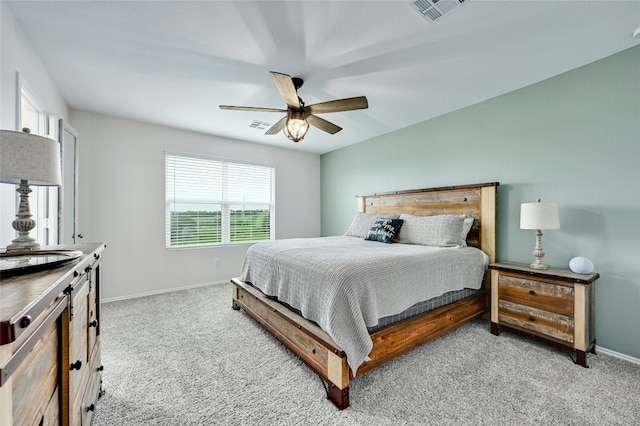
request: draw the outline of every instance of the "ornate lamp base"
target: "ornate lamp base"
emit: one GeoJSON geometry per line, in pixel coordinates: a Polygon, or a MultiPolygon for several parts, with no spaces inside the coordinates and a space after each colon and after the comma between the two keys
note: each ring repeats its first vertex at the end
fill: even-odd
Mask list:
{"type": "Polygon", "coordinates": [[[542,234],[541,230],[537,230],[536,235],[536,244],[534,249],[533,254],[535,258],[534,262],[530,266],[531,268],[536,269],[548,269],[548,265],[546,265],[541,261],[545,255],[542,244],[542,234]]]}
{"type": "Polygon", "coordinates": [[[18,237],[11,241],[13,242],[7,246],[7,251],[26,250],[34,250],[39,248],[40,244],[33,238],[29,236],[29,232],[36,227],[36,221],[32,217],[28,199],[31,192],[27,180],[22,180],[19,186],[16,190],[19,194],[19,199],[20,197],[18,212],[15,219],[12,223],[13,228],[18,232],[18,237]]]}

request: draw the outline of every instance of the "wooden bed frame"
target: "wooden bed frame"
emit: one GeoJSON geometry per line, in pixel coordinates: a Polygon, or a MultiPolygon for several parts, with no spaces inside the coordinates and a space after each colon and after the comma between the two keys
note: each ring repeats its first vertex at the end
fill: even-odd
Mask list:
{"type": "MultiPolygon", "coordinates": [[[[267,297],[261,292],[250,285],[237,279],[232,279],[233,288],[232,299],[234,309],[243,309],[313,369],[327,384],[327,396],[340,410],[349,406],[349,381],[356,376],[349,368],[344,351],[316,324],[303,318],[278,302],[267,297]]],[[[393,192],[358,197],[358,211],[370,213],[457,214],[465,214],[475,218],[474,224],[467,238],[467,244],[482,249],[489,257],[489,262],[495,262],[496,250],[496,207],[498,182],[393,192]]],[[[372,334],[373,346],[369,361],[365,361],[357,370],[358,375],[370,370],[487,313],[489,309],[490,273],[485,274],[485,291],[454,303],[391,325],[372,334]]]]}

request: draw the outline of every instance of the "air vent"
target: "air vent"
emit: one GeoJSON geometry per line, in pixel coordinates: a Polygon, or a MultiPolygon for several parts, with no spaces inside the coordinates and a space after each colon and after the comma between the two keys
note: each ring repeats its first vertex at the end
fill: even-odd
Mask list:
{"type": "Polygon", "coordinates": [[[471,0],[416,0],[409,3],[409,5],[421,15],[427,22],[435,22],[442,18],[442,16],[449,13],[454,10],[459,6],[469,2],[471,0]]]}
{"type": "Polygon", "coordinates": [[[272,125],[272,124],[260,121],[254,120],[249,126],[250,128],[254,128],[260,130],[262,130],[270,128],[272,125]]]}

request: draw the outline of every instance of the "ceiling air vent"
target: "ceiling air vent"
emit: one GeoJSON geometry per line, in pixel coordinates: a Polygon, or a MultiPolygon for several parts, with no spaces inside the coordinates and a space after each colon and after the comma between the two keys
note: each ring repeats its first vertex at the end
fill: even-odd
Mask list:
{"type": "Polygon", "coordinates": [[[272,124],[256,120],[254,120],[249,126],[250,128],[254,128],[259,130],[263,130],[268,128],[272,126],[272,124]]]}
{"type": "Polygon", "coordinates": [[[471,0],[416,0],[409,3],[409,5],[421,15],[427,22],[436,22],[444,15],[449,13],[454,10],[459,6],[469,2],[471,0]]]}

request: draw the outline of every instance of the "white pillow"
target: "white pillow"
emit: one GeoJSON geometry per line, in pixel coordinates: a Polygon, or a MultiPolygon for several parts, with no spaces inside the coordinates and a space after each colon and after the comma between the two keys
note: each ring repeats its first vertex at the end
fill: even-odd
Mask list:
{"type": "Polygon", "coordinates": [[[466,247],[467,245],[466,241],[468,234],[472,227],[474,222],[474,218],[472,217],[465,217],[461,234],[461,241],[460,246],[462,247],[466,247]]]}
{"type": "Polygon", "coordinates": [[[403,219],[403,224],[395,240],[400,243],[442,247],[461,247],[461,237],[465,215],[447,215],[419,216],[408,214],[401,214],[399,219],[403,219]]]}
{"type": "Polygon", "coordinates": [[[369,231],[374,225],[377,220],[385,218],[393,219],[397,219],[399,215],[397,214],[380,214],[357,212],[350,226],[344,235],[347,236],[351,236],[363,238],[367,236],[369,231]]]}

